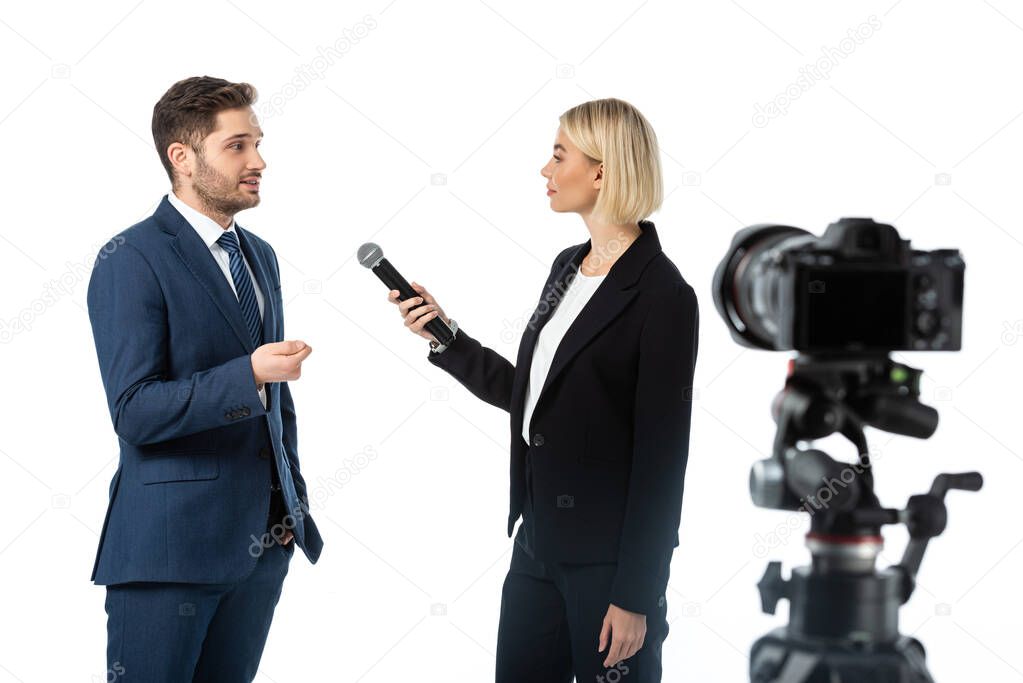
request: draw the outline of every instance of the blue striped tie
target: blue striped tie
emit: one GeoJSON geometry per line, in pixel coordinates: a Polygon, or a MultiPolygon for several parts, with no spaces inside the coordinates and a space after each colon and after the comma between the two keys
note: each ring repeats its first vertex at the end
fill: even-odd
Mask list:
{"type": "Polygon", "coordinates": [[[217,243],[229,254],[230,262],[230,269],[242,314],[251,336],[254,346],[258,347],[262,345],[262,325],[257,301],[253,287],[252,281],[244,262],[236,234],[230,231],[226,231],[218,238],[217,243]]]}

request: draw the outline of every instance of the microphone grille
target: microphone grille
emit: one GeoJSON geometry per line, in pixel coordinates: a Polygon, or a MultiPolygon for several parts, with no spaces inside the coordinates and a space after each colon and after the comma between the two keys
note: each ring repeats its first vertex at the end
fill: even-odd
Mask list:
{"type": "Polygon", "coordinates": [[[360,246],[357,252],[357,256],[360,264],[367,268],[371,268],[383,258],[383,252],[381,247],[375,243],[368,242],[360,246]]]}

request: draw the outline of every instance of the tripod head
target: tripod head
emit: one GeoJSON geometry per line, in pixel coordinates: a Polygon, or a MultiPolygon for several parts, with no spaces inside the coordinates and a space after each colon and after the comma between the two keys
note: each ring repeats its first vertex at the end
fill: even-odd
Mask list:
{"type": "MultiPolygon", "coordinates": [[[[904,509],[882,507],[874,492],[873,473],[863,428],[868,425],[885,431],[920,438],[932,436],[938,424],[938,411],[919,402],[920,370],[892,361],[886,353],[852,356],[800,355],[790,361],[785,387],[775,398],[771,411],[778,427],[771,457],[755,463],[750,473],[750,490],[754,503],[760,507],[808,512],[812,521],[806,542],[813,558],[812,573],[872,574],[883,543],[881,527],[888,524],[905,524],[911,537],[900,563],[885,570],[898,574],[897,604],[905,603],[913,592],[916,575],[929,540],[944,531],[948,515],[943,496],[949,489],[979,490],[983,482],[980,473],[942,474],[935,479],[929,492],[910,497],[904,509]],[[855,445],[858,456],[856,463],[839,462],[821,450],[802,447],[800,443],[822,438],[838,432],[855,445]]],[[[779,598],[791,598],[789,583],[781,578],[780,563],[771,563],[759,585],[764,612],[773,614],[779,598]]]]}

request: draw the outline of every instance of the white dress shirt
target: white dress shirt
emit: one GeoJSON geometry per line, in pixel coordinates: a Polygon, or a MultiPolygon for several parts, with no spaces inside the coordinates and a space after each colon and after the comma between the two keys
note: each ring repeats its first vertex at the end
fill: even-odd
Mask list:
{"type": "Polygon", "coordinates": [[[529,429],[531,417],[541,390],[546,379],[556,351],[562,339],[577,316],[607,275],[587,276],[577,271],[562,299],[555,308],[550,318],[539,333],[531,363],[525,396],[522,435],[527,444],[530,443],[529,429]]]}
{"type": "MultiPolygon", "coordinates": [[[[208,247],[212,255],[219,266],[236,298],[238,296],[230,270],[230,255],[217,241],[225,231],[235,232],[236,239],[238,237],[233,218],[230,226],[226,229],[204,214],[188,205],[178,198],[174,193],[170,192],[167,197],[172,206],[180,213],[208,247]]],[[[261,322],[264,314],[264,297],[261,289],[242,251],[242,259],[251,280],[258,306],[261,322]]],[[[259,396],[265,410],[267,405],[266,388],[264,384],[259,390],[259,396]]]]}

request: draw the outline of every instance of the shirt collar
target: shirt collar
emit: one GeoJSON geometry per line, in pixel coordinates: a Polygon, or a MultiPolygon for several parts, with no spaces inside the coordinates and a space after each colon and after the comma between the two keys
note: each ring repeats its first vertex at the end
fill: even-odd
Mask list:
{"type": "Polygon", "coordinates": [[[180,213],[199,235],[209,249],[226,231],[234,231],[237,235],[235,222],[233,218],[231,224],[226,230],[209,217],[185,203],[172,192],[168,193],[167,197],[172,206],[180,213]]]}

